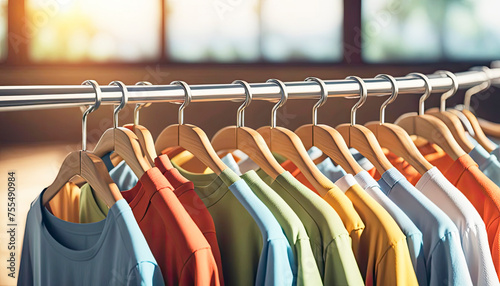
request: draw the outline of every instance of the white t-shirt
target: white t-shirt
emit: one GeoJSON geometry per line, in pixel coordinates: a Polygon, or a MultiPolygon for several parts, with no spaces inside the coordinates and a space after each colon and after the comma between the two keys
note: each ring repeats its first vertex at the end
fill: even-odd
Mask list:
{"type": "Polygon", "coordinates": [[[483,221],[474,207],[462,193],[446,179],[446,178],[435,166],[422,176],[415,187],[440,208],[456,225],[460,233],[462,247],[473,284],[476,285],[500,285],[493,263],[487,237],[486,229],[483,221]]]}

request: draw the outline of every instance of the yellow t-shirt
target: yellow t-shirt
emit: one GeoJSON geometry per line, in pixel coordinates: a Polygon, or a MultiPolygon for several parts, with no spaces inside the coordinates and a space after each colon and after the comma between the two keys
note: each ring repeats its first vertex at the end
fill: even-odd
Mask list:
{"type": "MultiPolygon", "coordinates": [[[[365,228],[360,237],[359,246],[355,254],[358,264],[366,285],[418,285],[417,279],[413,267],[405,237],[397,224],[387,211],[381,206],[359,186],[353,176],[348,174],[335,183],[346,195],[353,202],[354,207],[365,223],[365,228]]],[[[330,191],[323,198],[332,206],[337,203],[330,191]]]]}
{"type": "Polygon", "coordinates": [[[67,182],[62,188],[48,203],[50,212],[58,218],[66,221],[75,223],[79,223],[79,210],[80,192],[80,188],[72,182],[67,182]]]}

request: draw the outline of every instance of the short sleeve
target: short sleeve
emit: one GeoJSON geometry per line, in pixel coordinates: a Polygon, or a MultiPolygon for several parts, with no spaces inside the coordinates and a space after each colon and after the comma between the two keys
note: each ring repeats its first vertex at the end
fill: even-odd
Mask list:
{"type": "Polygon", "coordinates": [[[472,285],[472,282],[460,243],[460,239],[456,233],[452,232],[448,232],[434,248],[434,250],[429,254],[427,268],[430,269],[429,282],[430,285],[472,285]]]}
{"type": "Polygon", "coordinates": [[[145,261],[137,264],[130,272],[128,276],[127,283],[128,286],[156,286],[165,285],[161,272],[160,268],[154,262],[145,261]]]}
{"type": "Polygon", "coordinates": [[[330,242],[326,248],[325,255],[325,266],[324,285],[364,285],[364,282],[353,254],[352,255],[351,238],[346,234],[344,235],[340,235],[330,242]]]}
{"type": "MultiPolygon", "coordinates": [[[[393,243],[390,248],[389,247],[381,259],[381,260],[377,262],[376,269],[376,282],[374,281],[373,285],[418,285],[417,279],[411,260],[409,259],[407,243],[405,239],[403,239],[393,243]]],[[[429,284],[432,285],[439,285],[437,284],[429,284]]]]}
{"type": "Polygon", "coordinates": [[[186,261],[182,269],[181,273],[179,277],[179,285],[195,285],[199,286],[206,285],[220,285],[220,279],[223,279],[223,277],[219,277],[218,273],[218,268],[210,248],[206,248],[198,250],[191,255],[188,261],[186,261]]]}

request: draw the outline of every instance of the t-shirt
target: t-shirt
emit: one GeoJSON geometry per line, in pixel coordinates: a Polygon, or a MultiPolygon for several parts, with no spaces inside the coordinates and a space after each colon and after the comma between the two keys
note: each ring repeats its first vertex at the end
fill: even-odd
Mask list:
{"type": "Polygon", "coordinates": [[[79,222],[79,210],[80,188],[72,182],[69,182],[64,185],[54,197],[49,201],[47,209],[56,217],[63,220],[70,222],[77,223],[79,222]]]}
{"type": "Polygon", "coordinates": [[[226,167],[218,177],[215,173],[201,174],[192,173],[174,165],[183,176],[194,183],[194,189],[209,211],[214,221],[222,260],[224,278],[226,285],[293,285],[293,268],[295,264],[292,250],[278,222],[266,206],[261,202],[244,181],[237,176],[233,171],[226,167]]]}
{"type": "Polygon", "coordinates": [[[423,248],[423,237],[421,232],[406,214],[392,201],[382,192],[378,183],[371,176],[367,171],[362,171],[354,176],[354,177],[359,185],[376,201],[387,211],[398,225],[401,230],[406,237],[406,242],[408,246],[410,256],[415,274],[416,274],[419,285],[427,285],[427,278],[423,248]]]}
{"type": "MultiPolygon", "coordinates": [[[[358,250],[360,238],[365,227],[364,222],[356,211],[352,203],[346,195],[336,186],[328,191],[330,200],[336,202],[331,205],[340,217],[351,238],[353,251],[356,253],[358,250]]],[[[291,175],[310,190],[316,191],[296,166],[289,160],[287,160],[282,165],[291,175]]]]}
{"type": "Polygon", "coordinates": [[[435,166],[423,175],[416,185],[416,188],[439,207],[456,225],[461,235],[461,243],[473,284],[476,285],[499,285],[499,281],[494,267],[488,243],[488,238],[485,225],[480,216],[474,207],[462,193],[446,179],[446,178],[435,166]]]}
{"type": "MultiPolygon", "coordinates": [[[[294,271],[295,285],[322,285],[322,279],[312,251],[310,241],[305,228],[299,218],[287,203],[257,175],[255,171],[251,170],[240,176],[249,186],[257,196],[270,210],[280,224],[291,246],[296,265],[294,271]]],[[[227,166],[237,173],[239,172],[239,168],[232,155],[230,153],[221,159],[227,166]]]]}
{"type": "Polygon", "coordinates": [[[460,236],[457,228],[447,215],[412,185],[406,179],[396,168],[391,168],[385,172],[379,182],[382,191],[405,212],[420,230],[423,236],[424,255],[426,260],[426,269],[429,285],[472,285],[471,279],[460,243],[460,236]]]}
{"type": "Polygon", "coordinates": [[[492,181],[498,186],[500,186],[500,163],[495,155],[489,154],[482,146],[478,144],[474,148],[469,154],[472,159],[477,163],[480,170],[492,181]]]}
{"type": "MultiPolygon", "coordinates": [[[[194,185],[180,174],[178,170],[173,167],[167,155],[161,155],[154,159],[155,165],[163,174],[174,189],[174,193],[177,197],[182,205],[191,217],[207,240],[211,247],[213,255],[218,267],[220,280],[220,284],[224,285],[221,259],[219,247],[217,241],[215,226],[211,216],[204,204],[194,190],[194,185]]],[[[110,175],[121,191],[131,189],[137,184],[138,179],[131,168],[122,160],[115,168],[109,159],[109,154],[102,158],[108,168],[110,175]]],[[[92,204],[81,209],[85,212],[86,207],[98,207],[105,215],[107,212],[107,207],[103,202],[94,197],[99,206],[92,204]]],[[[87,212],[98,216],[95,221],[103,219],[101,212],[87,212]]],[[[88,195],[88,192],[83,193],[88,195]]]]}
{"type": "Polygon", "coordinates": [[[316,194],[302,184],[288,172],[281,173],[275,180],[260,169],[256,172],[275,192],[279,194],[298,216],[302,222],[309,236],[312,250],[322,277],[324,285],[363,285],[364,283],[352,250],[351,241],[350,237],[339,216],[329,204],[316,194]]]}
{"type": "Polygon", "coordinates": [[[45,189],[32,204],[28,213],[21,257],[18,285],[144,285],[164,285],[161,272],[136,221],[128,204],[124,199],[118,201],[111,207],[107,218],[99,222],[88,224],[77,224],[61,220],[51,214],[43,205],[41,200],[45,189]]]}
{"type": "MultiPolygon", "coordinates": [[[[500,188],[483,173],[479,170],[478,166],[469,155],[464,155],[454,161],[440,148],[437,145],[429,143],[418,147],[427,160],[441,171],[449,181],[453,185],[464,194],[469,201],[475,208],[481,217],[486,226],[486,230],[488,235],[488,242],[497,274],[500,278],[500,219],[500,188]]],[[[416,169],[408,168],[404,172],[412,172],[416,173],[416,169]]],[[[408,173],[404,173],[406,177],[408,173]]]]}
{"type": "MultiPolygon", "coordinates": [[[[359,186],[352,175],[348,174],[334,183],[345,192],[362,218],[367,223],[362,234],[357,255],[358,264],[365,279],[365,285],[418,285],[417,278],[414,272],[405,236],[390,215],[372,198],[359,186]]],[[[328,194],[323,198],[332,205],[336,201],[330,201],[328,194]]]]}
{"type": "MultiPolygon", "coordinates": [[[[172,187],[158,168],[154,167],[144,173],[137,184],[132,189],[122,192],[123,197],[127,200],[140,227],[162,271],[164,279],[168,285],[220,285],[218,270],[210,245],[175,195],[172,187]]],[[[80,201],[87,206],[80,209],[96,210],[91,217],[105,216],[97,201],[89,201],[93,196],[86,196],[87,200],[82,196],[80,201]]],[[[82,195],[89,190],[82,188],[82,195]]],[[[86,222],[84,217],[80,217],[82,222],[86,222]]]]}
{"type": "Polygon", "coordinates": [[[454,162],[448,169],[445,174],[448,180],[460,190],[472,204],[481,216],[486,226],[486,230],[488,235],[488,240],[494,265],[498,275],[500,272],[500,195],[500,189],[480,171],[476,163],[471,159],[469,155],[463,155],[454,162]]]}

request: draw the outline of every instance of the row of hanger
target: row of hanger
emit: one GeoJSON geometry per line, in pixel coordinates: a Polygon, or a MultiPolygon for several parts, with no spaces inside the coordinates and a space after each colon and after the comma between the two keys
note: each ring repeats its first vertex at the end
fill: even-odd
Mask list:
{"type": "MultiPolygon", "coordinates": [[[[274,179],[285,171],[275,158],[273,152],[291,160],[320,194],[324,194],[333,187],[333,183],[320,172],[306,151],[314,145],[350,174],[356,174],[363,170],[351,154],[349,148],[355,148],[372,163],[381,174],[393,167],[384,154],[382,147],[403,158],[422,175],[433,167],[419,152],[410,135],[415,135],[439,146],[455,160],[471,151],[474,146],[465,135],[464,123],[475,138],[489,153],[496,147],[485,135],[478,120],[469,109],[471,96],[487,89],[491,86],[491,79],[466,91],[464,108],[446,109],[446,100],[455,94],[459,87],[456,75],[447,71],[436,71],[439,75],[451,78],[453,87],[441,96],[440,109],[431,109],[424,113],[424,102],[432,94],[432,87],[426,75],[419,73],[412,73],[406,76],[421,79],[425,82],[425,93],[420,97],[418,113],[408,113],[399,117],[394,124],[385,122],[385,108],[396,100],[399,91],[396,79],[388,74],[380,74],[375,77],[391,82],[392,94],[381,106],[379,121],[368,122],[364,126],[356,123],[356,111],[366,102],[368,91],[366,84],[359,76],[346,77],[360,86],[359,101],[351,108],[351,122],[334,127],[317,123],[317,111],[327,101],[328,91],[325,83],[320,78],[310,77],[305,80],[319,84],[322,96],[312,109],[312,123],[301,126],[294,132],[283,127],[276,126],[276,111],[285,104],[288,98],[286,85],[278,79],[271,79],[266,82],[276,84],[280,89],[281,98],[271,110],[271,125],[255,130],[244,125],[244,112],[252,100],[251,88],[247,82],[240,80],[232,82],[244,88],[246,97],[244,103],[237,109],[237,125],[223,128],[210,140],[201,128],[184,122],[184,110],[191,103],[192,97],[190,86],[181,80],[170,83],[179,86],[184,90],[185,99],[179,109],[178,122],[165,128],[155,141],[147,129],[139,124],[139,110],[151,103],[137,104],[134,111],[134,123],[119,128],[118,121],[119,112],[128,102],[128,92],[126,86],[118,80],[109,84],[119,86],[122,93],[121,104],[114,109],[113,127],[105,131],[92,152],[86,151],[86,124],[88,115],[101,105],[101,91],[98,83],[90,79],[82,84],[92,86],[95,92],[95,104],[86,109],[82,117],[82,150],[73,152],[66,157],[54,182],[47,188],[42,199],[45,205],[72,177],[79,176],[86,180],[102,200],[110,207],[123,196],[110,177],[101,157],[112,152],[125,161],[139,178],[150,168],[154,166],[154,158],[167,148],[182,147],[218,175],[227,167],[218,156],[217,151],[228,151],[239,150],[245,153],[260,167],[274,179]]],[[[484,66],[481,70],[490,79],[489,69],[484,66]]],[[[147,82],[141,82],[136,85],[152,85],[147,82]]]]}

